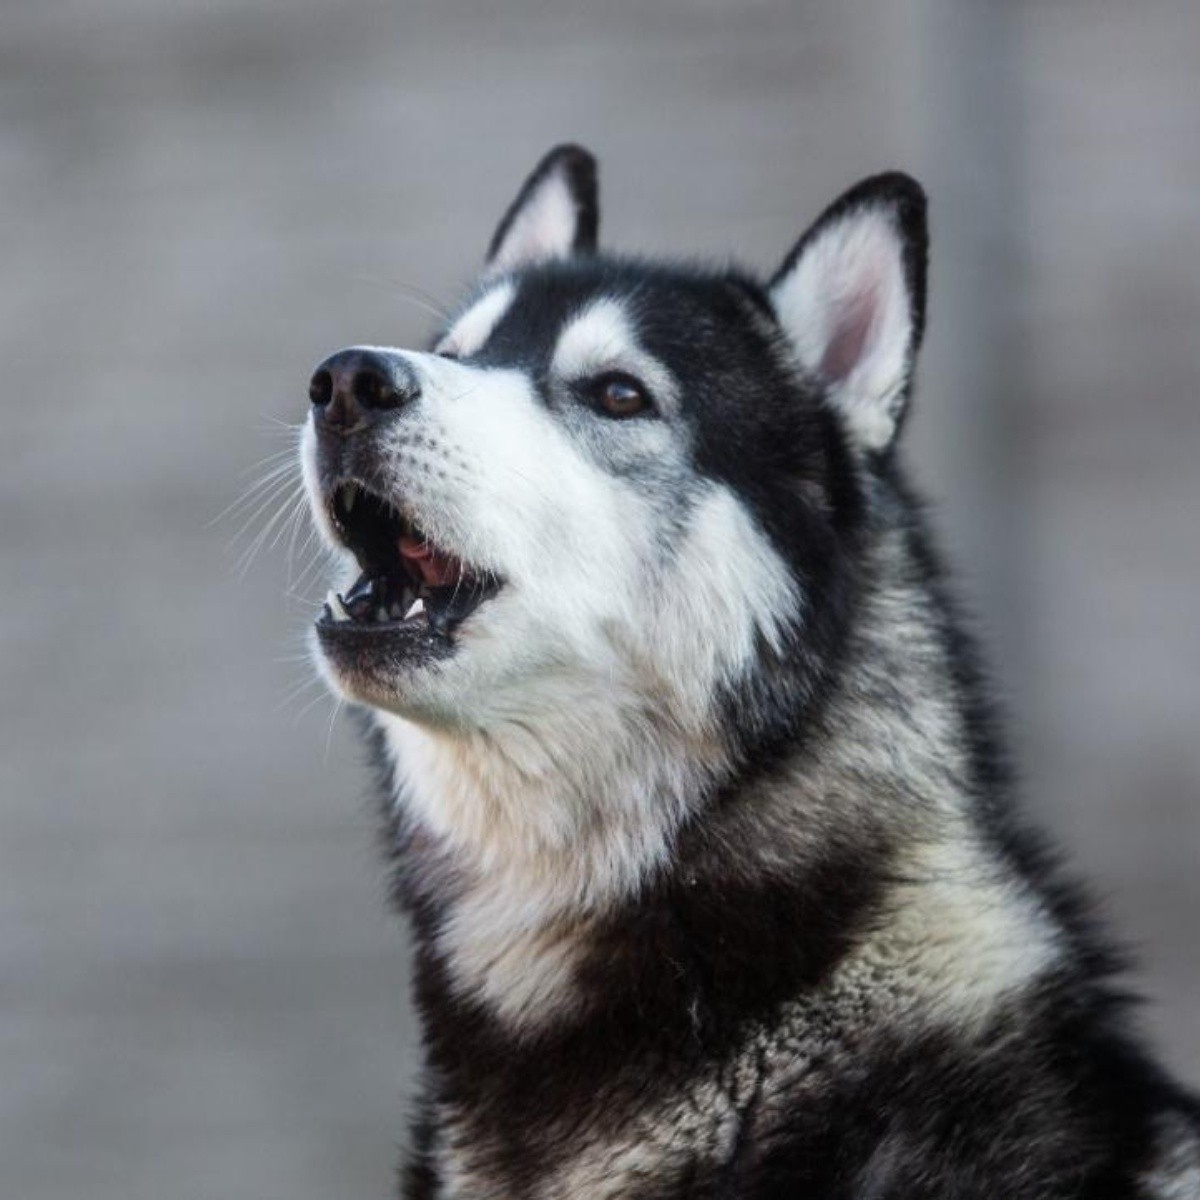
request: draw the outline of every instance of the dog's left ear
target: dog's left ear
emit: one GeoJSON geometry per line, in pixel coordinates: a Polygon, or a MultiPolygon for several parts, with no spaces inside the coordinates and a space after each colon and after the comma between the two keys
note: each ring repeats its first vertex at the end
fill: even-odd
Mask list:
{"type": "Polygon", "coordinates": [[[928,243],[925,193],[916,181],[901,173],[888,173],[864,180],[833,203],[799,241],[769,285],[771,302],[803,368],[826,386],[828,399],[841,414],[854,438],[866,450],[885,450],[893,441],[905,415],[913,363],[923,334],[928,243]]]}
{"type": "Polygon", "coordinates": [[[599,220],[596,160],[588,151],[577,145],[567,144],[555,147],[544,157],[524,184],[493,235],[486,261],[489,273],[519,268],[539,261],[595,252],[599,220]]]}

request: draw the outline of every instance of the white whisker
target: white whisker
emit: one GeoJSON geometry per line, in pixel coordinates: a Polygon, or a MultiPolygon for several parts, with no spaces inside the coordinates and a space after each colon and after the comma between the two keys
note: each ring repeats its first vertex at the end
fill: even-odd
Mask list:
{"type": "Polygon", "coordinates": [[[424,311],[445,323],[450,322],[451,316],[446,307],[440,304],[435,296],[420,287],[399,281],[365,273],[356,273],[351,277],[357,282],[366,283],[392,291],[424,311]]]}

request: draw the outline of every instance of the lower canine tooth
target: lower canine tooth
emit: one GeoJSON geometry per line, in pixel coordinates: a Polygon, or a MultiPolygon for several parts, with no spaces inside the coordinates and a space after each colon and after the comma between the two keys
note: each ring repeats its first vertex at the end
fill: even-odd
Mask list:
{"type": "Polygon", "coordinates": [[[405,619],[410,619],[424,612],[424,603],[422,598],[417,598],[413,603],[405,615],[405,619]]]}
{"type": "Polygon", "coordinates": [[[388,613],[386,608],[382,604],[377,607],[375,616],[377,621],[386,622],[388,619],[388,613]]]}

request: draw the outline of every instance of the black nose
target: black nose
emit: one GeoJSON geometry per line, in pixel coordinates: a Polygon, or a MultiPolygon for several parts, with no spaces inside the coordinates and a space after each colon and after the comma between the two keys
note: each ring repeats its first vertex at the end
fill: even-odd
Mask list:
{"type": "Polygon", "coordinates": [[[420,382],[407,358],[397,353],[353,346],[333,354],[318,366],[310,381],[309,395],[314,408],[314,417],[319,424],[345,434],[354,432],[390,410],[396,409],[414,400],[420,394],[420,382]]]}

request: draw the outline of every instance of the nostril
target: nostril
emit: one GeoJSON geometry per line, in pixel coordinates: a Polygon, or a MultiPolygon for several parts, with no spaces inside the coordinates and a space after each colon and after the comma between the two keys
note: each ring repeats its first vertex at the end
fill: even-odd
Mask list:
{"type": "Polygon", "coordinates": [[[350,385],[354,397],[364,409],[377,409],[395,406],[397,400],[389,380],[377,371],[368,368],[356,372],[350,385]]]}
{"type": "Polygon", "coordinates": [[[332,377],[329,371],[320,368],[312,377],[309,389],[309,397],[312,404],[319,407],[324,407],[330,403],[333,393],[333,384],[332,377]]]}
{"type": "Polygon", "coordinates": [[[318,364],[310,379],[309,394],[313,413],[321,427],[344,434],[355,431],[414,400],[421,394],[420,380],[410,362],[400,353],[369,347],[351,347],[335,353],[318,364]]]}

